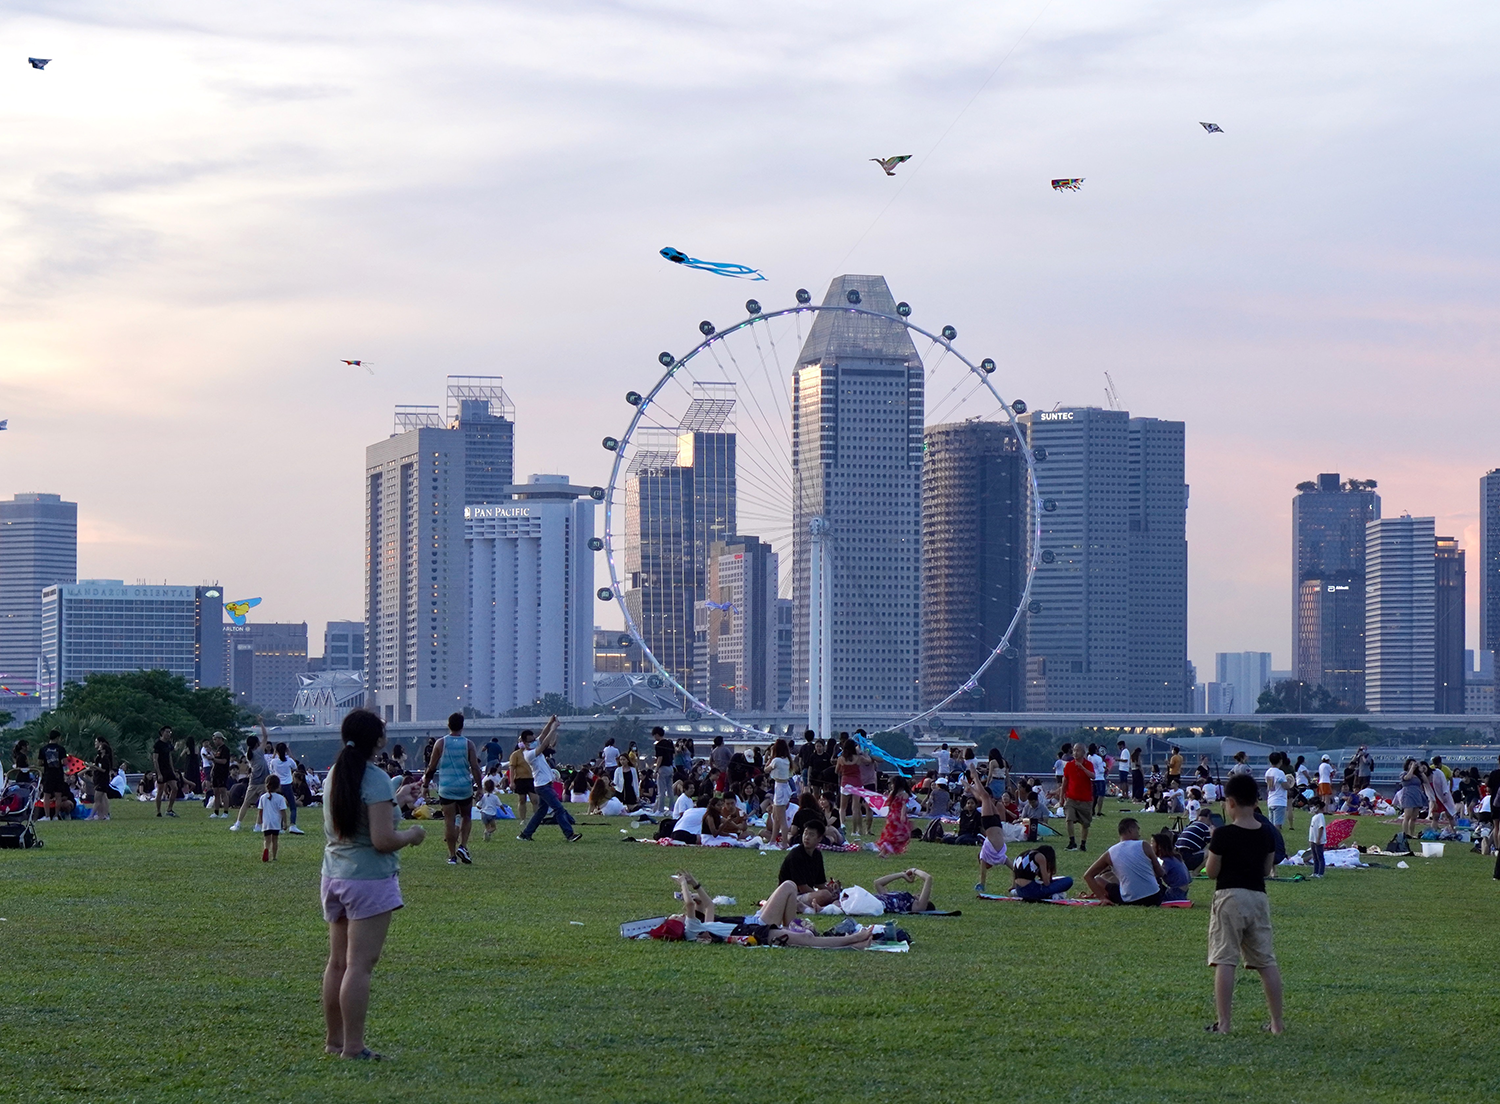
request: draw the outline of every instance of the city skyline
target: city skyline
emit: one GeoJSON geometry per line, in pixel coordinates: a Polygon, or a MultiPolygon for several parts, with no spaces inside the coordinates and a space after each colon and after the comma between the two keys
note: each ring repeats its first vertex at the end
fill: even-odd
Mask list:
{"type": "MultiPolygon", "coordinates": [[[[80,577],[231,581],[234,596],[265,595],[258,618],[315,623],[361,615],[358,450],[387,429],[388,410],[452,371],[503,372],[518,410],[517,469],[603,483],[597,440],[622,428],[621,394],[654,378],[656,352],[685,347],[699,318],[740,318],[745,288],[666,264],[655,251],[668,242],[763,267],[768,305],[845,270],[884,272],[924,320],[957,325],[964,345],[996,355],[1004,388],[1040,409],[1101,401],[1107,368],[1130,409],[1189,424],[1190,658],[1205,672],[1217,650],[1269,649],[1287,667],[1291,609],[1284,597],[1290,488],[1310,473],[1336,470],[1379,480],[1388,512],[1428,515],[1478,558],[1477,476],[1496,466],[1482,413],[1500,396],[1485,357],[1498,276],[1488,260],[1491,40],[1500,12],[1461,3],[1462,39],[1395,3],[1366,5],[1353,43],[1340,12],[1279,6],[1206,12],[1190,28],[1098,6],[1051,7],[1023,37],[1034,13],[960,4],[915,26],[899,6],[875,4],[854,28],[834,13],[772,4],[753,28],[727,10],[663,26],[668,8],[485,11],[478,27],[409,29],[413,8],[368,15],[354,37],[336,9],[291,10],[274,41],[220,12],[195,12],[192,27],[150,0],[126,12],[6,13],[5,28],[56,58],[43,75],[21,66],[0,76],[13,156],[0,173],[8,208],[5,353],[7,493],[46,491],[80,503],[80,577]],[[820,121],[757,135],[721,123],[781,113],[820,121]],[[915,155],[892,180],[865,159],[890,145],[915,155]],[[1408,409],[1442,421],[1440,434],[1390,433],[1408,409]],[[1340,66],[1314,65],[1310,42],[1346,41],[1340,66]],[[1045,185],[1059,173],[1088,177],[1082,192],[1058,196],[1045,185]],[[286,541],[279,506],[299,508],[299,540],[286,541]],[[1432,203],[1434,163],[1446,165],[1442,204],[1432,203]],[[672,168],[683,148],[695,151],[692,174],[672,168]],[[1226,133],[1205,136],[1196,119],[1218,118],[1226,133]],[[1415,48],[1441,63],[1404,65],[1415,48]]],[[[1470,587],[1467,643],[1477,644],[1478,610],[1470,587]]]]}

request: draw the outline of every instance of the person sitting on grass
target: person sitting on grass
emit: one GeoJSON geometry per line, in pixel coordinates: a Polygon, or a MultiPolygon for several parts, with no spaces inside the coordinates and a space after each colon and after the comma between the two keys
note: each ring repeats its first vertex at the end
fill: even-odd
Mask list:
{"type": "Polygon", "coordinates": [[[805,794],[796,814],[792,817],[791,839],[800,840],[802,832],[808,822],[815,820],[822,822],[825,826],[824,843],[834,846],[843,846],[844,836],[837,826],[836,817],[837,811],[826,795],[820,792],[814,791],[805,794]]]}
{"type": "Polygon", "coordinates": [[[922,913],[932,909],[931,899],[932,875],[918,868],[910,868],[880,877],[873,882],[873,895],[881,901],[886,913],[901,914],[922,913]],[[902,890],[887,892],[886,887],[893,882],[903,880],[910,884],[921,879],[921,886],[917,894],[902,890]]]}
{"type": "Polygon", "coordinates": [[[1188,890],[1191,885],[1193,875],[1178,854],[1173,834],[1169,831],[1163,831],[1153,835],[1152,842],[1162,868],[1166,885],[1163,902],[1179,902],[1188,900],[1188,890]]]}
{"type": "Polygon", "coordinates": [[[1191,873],[1196,873],[1203,865],[1206,857],[1207,847],[1213,831],[1213,813],[1208,805],[1204,803],[1199,809],[1195,818],[1176,839],[1175,848],[1177,855],[1191,873]]]}
{"type": "Polygon", "coordinates": [[[778,873],[778,883],[795,883],[802,903],[812,911],[838,900],[842,889],[841,883],[826,876],[820,845],[826,829],[821,821],[811,820],[804,825],[800,842],[786,853],[778,873]]]}
{"type": "Polygon", "coordinates": [[[864,949],[873,941],[873,928],[866,927],[853,934],[838,936],[817,936],[808,921],[800,919],[797,888],[793,882],[782,882],[754,915],[743,917],[718,917],[712,897],[689,872],[683,871],[674,876],[683,902],[682,920],[687,939],[703,942],[751,941],[759,945],[811,947],[825,949],[851,948],[864,949]]]}
{"type": "Polygon", "coordinates": [[[1232,775],[1225,785],[1226,824],[1216,829],[1209,845],[1207,873],[1216,879],[1208,936],[1208,965],[1215,970],[1214,995],[1217,1020],[1205,1029],[1214,1033],[1229,1034],[1235,973],[1240,963],[1260,973],[1270,1015],[1267,1030],[1276,1035],[1283,1033],[1282,1004],[1282,981],[1272,945],[1272,929],[1265,880],[1275,861],[1276,844],[1273,828],[1255,817],[1258,790],[1253,778],[1246,775],[1232,775]]]}
{"type": "Polygon", "coordinates": [[[1029,901],[1038,901],[1065,896],[1074,884],[1072,878],[1056,875],[1056,852],[1050,845],[1043,845],[1023,853],[1011,866],[1012,880],[1011,895],[1029,901]]]}
{"type": "Polygon", "coordinates": [[[1141,840],[1139,823],[1133,818],[1123,818],[1118,825],[1119,842],[1112,846],[1091,865],[1084,875],[1085,881],[1093,895],[1102,904],[1127,905],[1154,907],[1162,903],[1166,886],[1162,868],[1150,844],[1141,840]],[[1104,876],[1109,871],[1115,876],[1107,881],[1104,876]]]}

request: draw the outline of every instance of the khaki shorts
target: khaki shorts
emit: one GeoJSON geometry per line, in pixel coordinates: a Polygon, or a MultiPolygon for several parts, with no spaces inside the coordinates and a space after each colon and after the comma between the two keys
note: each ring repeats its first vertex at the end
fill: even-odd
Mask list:
{"type": "Polygon", "coordinates": [[[1092,801],[1082,801],[1071,799],[1066,799],[1064,804],[1065,808],[1066,824],[1070,826],[1076,823],[1080,824],[1085,828],[1090,827],[1094,815],[1092,801]]]}
{"type": "Polygon", "coordinates": [[[1242,958],[1246,967],[1258,970],[1277,966],[1272,944],[1272,927],[1267,893],[1241,888],[1216,890],[1212,902],[1208,938],[1208,966],[1239,965],[1242,958]]]}

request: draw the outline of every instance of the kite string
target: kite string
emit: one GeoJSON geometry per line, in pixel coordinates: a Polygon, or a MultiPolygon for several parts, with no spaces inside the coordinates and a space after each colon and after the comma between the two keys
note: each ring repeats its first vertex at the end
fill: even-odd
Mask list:
{"type": "Polygon", "coordinates": [[[912,165],[909,173],[905,174],[901,184],[864,231],[846,253],[833,273],[835,277],[841,273],[852,254],[875,227],[901,195],[914,177],[937,150],[969,109],[1028,35],[1051,4],[1052,0],[1045,0],[1036,15],[997,63],[921,160],[912,165]]]}

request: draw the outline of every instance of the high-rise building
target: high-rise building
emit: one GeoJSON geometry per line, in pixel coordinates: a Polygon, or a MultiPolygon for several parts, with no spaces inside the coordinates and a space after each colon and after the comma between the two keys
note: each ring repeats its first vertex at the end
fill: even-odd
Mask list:
{"type": "Polygon", "coordinates": [[[700,387],[677,428],[639,434],[626,476],[624,592],[620,597],[652,654],[681,686],[691,687],[695,659],[694,609],[704,596],[710,545],[736,534],[736,435],[731,424],[735,402],[731,391],[700,387]]]}
{"type": "Polygon", "coordinates": [[[1029,711],[1086,711],[1133,710],[1169,713],[1190,709],[1186,627],[1187,552],[1185,534],[1187,487],[1184,480],[1185,424],[1151,418],[1131,418],[1127,412],[1086,407],[1026,413],[1022,418],[1032,448],[1046,451],[1037,468],[1042,549],[1055,558],[1037,570],[1031,596],[1041,609],[1027,617],[1025,699],[1029,711]]]}
{"type": "Polygon", "coordinates": [[[1358,710],[1365,705],[1366,669],[1365,615],[1366,597],[1366,524],[1380,518],[1380,501],[1374,480],[1341,480],[1338,473],[1323,473],[1315,480],[1299,484],[1292,504],[1294,608],[1293,612],[1292,677],[1327,689],[1335,698],[1358,710]]]}
{"type": "MultiPolygon", "coordinates": [[[[817,313],[792,375],[792,416],[794,625],[793,710],[807,708],[812,545],[810,523],[821,518],[831,575],[831,601],[824,620],[832,684],[823,689],[832,711],[915,712],[919,699],[921,560],[921,488],[924,415],[924,367],[904,326],[868,315],[829,311],[817,313]]],[[[897,306],[883,276],[845,275],[834,278],[823,301],[824,307],[846,306],[850,291],[858,291],[864,308],[893,315],[897,306]]]]}
{"type": "Polygon", "coordinates": [[[325,628],[322,671],[363,671],[365,667],[365,626],[364,622],[344,621],[328,621],[325,628]]]}
{"type": "MultiPolygon", "coordinates": [[[[922,483],[921,702],[928,709],[963,685],[1001,641],[1019,605],[1027,552],[1024,523],[1027,510],[1026,470],[1017,439],[1008,424],[977,420],[926,428],[922,483]]],[[[979,681],[970,707],[995,713],[1021,710],[1021,661],[1003,656],[997,657],[979,681]]],[[[1020,625],[1010,641],[1018,647],[1023,641],[1020,625]]]]}
{"type": "Polygon", "coordinates": [[[464,508],[464,535],[468,553],[469,605],[469,703],[476,709],[495,716],[532,703],[550,693],[562,694],[575,706],[591,702],[595,665],[593,567],[594,502],[587,487],[571,485],[565,475],[532,475],[527,484],[505,487],[502,505],[469,505],[464,508]]]}
{"type": "Polygon", "coordinates": [[[1465,554],[1455,537],[1436,536],[1435,541],[1436,554],[1434,577],[1435,608],[1434,615],[1435,659],[1434,712],[1446,714],[1461,714],[1465,712],[1465,679],[1467,664],[1465,646],[1466,587],[1465,554]]]}
{"type": "Polygon", "coordinates": [[[1494,651],[1482,648],[1477,650],[1466,650],[1464,691],[1465,699],[1465,713],[1480,715],[1494,714],[1495,707],[1494,651]]]}
{"type": "Polygon", "coordinates": [[[223,627],[229,690],[241,704],[279,713],[289,713],[301,686],[300,677],[308,671],[308,629],[306,623],[252,623],[241,625],[234,624],[223,627]]]}
{"type": "Polygon", "coordinates": [[[1272,654],[1268,652],[1245,651],[1229,653],[1215,653],[1215,667],[1220,707],[1209,712],[1240,714],[1255,713],[1260,693],[1270,686],[1272,654]]]}
{"type": "Polygon", "coordinates": [[[195,685],[199,674],[200,626],[211,624],[213,609],[222,610],[222,595],[208,595],[218,587],[124,585],[120,580],[83,580],[76,583],[48,586],[42,593],[42,650],[38,691],[44,709],[57,708],[64,687],[71,682],[82,683],[89,674],[127,672],[162,669],[195,685]]]}
{"type": "Polygon", "coordinates": [[[466,483],[464,434],[459,430],[418,424],[366,448],[366,672],[371,705],[388,721],[439,720],[464,706],[467,669],[467,588],[463,509],[466,483]]]}
{"type": "Polygon", "coordinates": [[[1480,648],[1492,652],[1500,649],[1500,469],[1493,469],[1480,479],[1480,513],[1479,520],[1480,542],[1479,586],[1480,648]]]}
{"type": "Polygon", "coordinates": [[[228,686],[227,655],[224,637],[223,596],[222,588],[215,584],[195,587],[195,686],[199,688],[228,686]]]}
{"type": "Polygon", "coordinates": [[[1365,705],[1374,713],[1430,713],[1434,711],[1435,657],[1435,581],[1436,547],[1434,519],[1405,516],[1370,521],[1366,528],[1365,705]]]}
{"type": "Polygon", "coordinates": [[[606,674],[649,674],[653,669],[640,647],[629,633],[622,630],[606,630],[595,627],[593,635],[594,661],[595,676],[606,674]]]}
{"type": "Polygon", "coordinates": [[[769,544],[753,536],[739,535],[709,544],[705,596],[695,607],[695,660],[693,692],[701,700],[718,710],[765,711],[777,709],[778,653],[777,621],[778,557],[769,544]]]}
{"type": "Polygon", "coordinates": [[[785,709],[791,695],[794,675],[793,666],[793,604],[791,598],[778,598],[776,602],[777,668],[776,709],[785,709]]]}
{"type": "Polygon", "coordinates": [[[1186,514],[1189,488],[1185,481],[1185,426],[1184,422],[1133,416],[1127,427],[1127,472],[1128,590],[1127,703],[1131,711],[1171,713],[1187,710],[1195,678],[1187,657],[1187,566],[1186,514]]]}
{"type": "Polygon", "coordinates": [[[463,501],[465,505],[490,504],[505,501],[506,490],[514,481],[514,409],[502,386],[502,377],[474,376],[449,376],[447,380],[447,425],[462,432],[464,440],[464,480],[463,501]]]}
{"type": "Polygon", "coordinates": [[[48,586],[75,582],[77,569],[77,503],[64,502],[60,495],[40,493],[16,494],[11,502],[0,502],[0,683],[12,690],[28,693],[37,691],[39,658],[42,653],[42,592],[48,586]]]}

